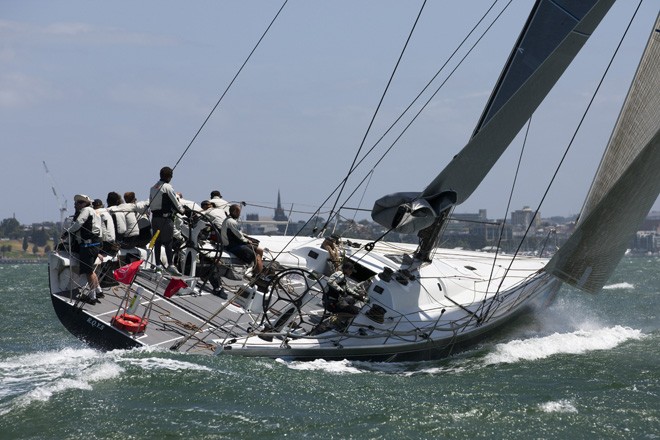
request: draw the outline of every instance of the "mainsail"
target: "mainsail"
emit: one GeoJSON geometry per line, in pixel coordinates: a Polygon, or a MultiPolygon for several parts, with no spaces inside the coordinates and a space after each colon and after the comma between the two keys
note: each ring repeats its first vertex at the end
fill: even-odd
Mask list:
{"type": "Polygon", "coordinates": [[[471,195],[560,77],[612,5],[614,0],[538,0],[508,60],[490,99],[470,141],[423,191],[392,194],[379,199],[372,210],[372,218],[383,226],[405,233],[414,233],[430,226],[450,207],[463,202],[471,195]]]}
{"type": "Polygon", "coordinates": [[[571,285],[592,293],[600,290],[618,264],[638,226],[648,213],[660,192],[660,18],[659,14],[629,91],[584,206],[575,232],[553,257],[546,270],[571,285]]]}

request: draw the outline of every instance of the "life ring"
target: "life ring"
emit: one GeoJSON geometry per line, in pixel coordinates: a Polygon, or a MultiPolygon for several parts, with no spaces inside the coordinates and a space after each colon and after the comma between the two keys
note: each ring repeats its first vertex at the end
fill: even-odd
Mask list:
{"type": "Polygon", "coordinates": [[[148,319],[145,318],[143,319],[138,316],[124,313],[115,317],[111,318],[111,324],[115,327],[122,330],[132,333],[137,333],[144,332],[148,323],[148,319]]]}

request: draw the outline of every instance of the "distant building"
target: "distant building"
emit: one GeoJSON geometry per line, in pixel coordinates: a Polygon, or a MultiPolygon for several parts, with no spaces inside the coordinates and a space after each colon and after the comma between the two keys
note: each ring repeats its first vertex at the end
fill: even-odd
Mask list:
{"type": "Polygon", "coordinates": [[[245,221],[245,229],[246,233],[256,235],[275,235],[282,234],[286,231],[287,225],[285,224],[278,224],[275,222],[288,222],[288,218],[285,213],[281,205],[281,199],[280,192],[278,189],[277,204],[273,217],[261,216],[256,213],[246,214],[245,221]]]}
{"type": "Polygon", "coordinates": [[[656,253],[660,251],[660,236],[652,231],[638,231],[635,236],[633,240],[633,250],[637,252],[648,253],[656,253]]]}
{"type": "Polygon", "coordinates": [[[655,231],[656,234],[660,234],[660,212],[653,211],[648,215],[642,224],[639,228],[640,231],[655,231]]]}
{"type": "MultiPolygon", "coordinates": [[[[278,189],[277,204],[274,214],[273,220],[276,221],[288,222],[288,218],[285,213],[281,205],[281,199],[280,192],[278,189]]],[[[277,230],[283,234],[286,229],[286,225],[277,225],[277,230]]]]}
{"type": "Polygon", "coordinates": [[[522,227],[527,228],[531,223],[534,228],[540,227],[541,219],[540,212],[535,215],[533,210],[529,206],[525,206],[522,210],[516,210],[511,213],[511,224],[514,226],[518,226],[522,227]]]}
{"type": "Polygon", "coordinates": [[[475,224],[478,224],[487,221],[487,211],[484,209],[480,209],[478,213],[452,213],[451,217],[451,221],[447,223],[445,231],[449,234],[469,234],[470,230],[474,228],[475,224]]]}

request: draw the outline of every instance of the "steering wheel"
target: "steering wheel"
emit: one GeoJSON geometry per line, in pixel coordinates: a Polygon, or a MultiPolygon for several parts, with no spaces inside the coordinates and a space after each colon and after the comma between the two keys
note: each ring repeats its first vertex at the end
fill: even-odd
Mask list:
{"type": "Polygon", "coordinates": [[[311,322],[311,315],[302,309],[309,302],[321,298],[326,289],[311,272],[303,269],[294,268],[284,270],[276,274],[268,286],[268,292],[264,294],[262,306],[264,311],[261,323],[267,331],[279,331],[287,324],[294,329],[306,323],[312,330],[318,323],[311,322]]]}

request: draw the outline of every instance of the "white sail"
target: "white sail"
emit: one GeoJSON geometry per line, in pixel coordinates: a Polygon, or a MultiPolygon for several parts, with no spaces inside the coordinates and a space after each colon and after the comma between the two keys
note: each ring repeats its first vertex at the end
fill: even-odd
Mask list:
{"type": "Polygon", "coordinates": [[[372,218],[382,225],[400,232],[417,232],[432,224],[445,208],[464,202],[481,182],[558,80],[610,8],[614,0],[555,1],[538,0],[514,48],[471,140],[421,193],[402,193],[385,196],[377,201],[372,211],[372,218]],[[413,202],[421,206],[416,211],[413,202]]]}
{"type": "Polygon", "coordinates": [[[660,191],[660,86],[660,19],[659,15],[609,142],[584,206],[575,232],[555,255],[547,267],[547,271],[574,286],[589,292],[596,292],[600,290],[618,264],[638,226],[650,210],[660,191]]]}

